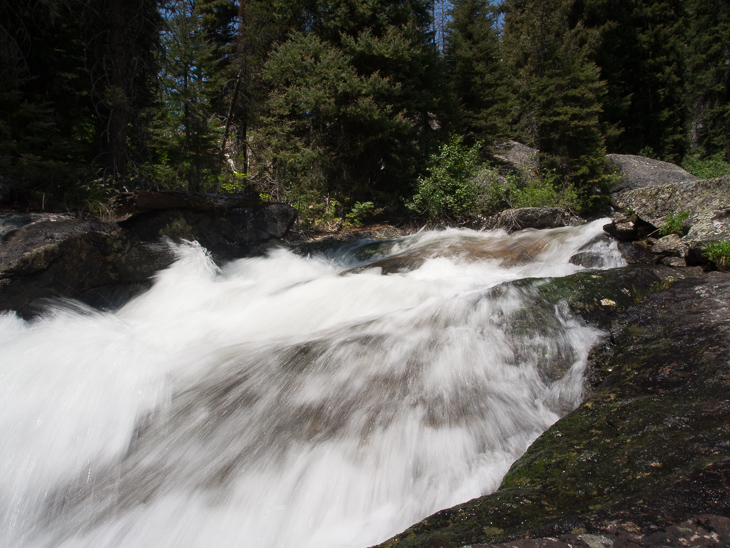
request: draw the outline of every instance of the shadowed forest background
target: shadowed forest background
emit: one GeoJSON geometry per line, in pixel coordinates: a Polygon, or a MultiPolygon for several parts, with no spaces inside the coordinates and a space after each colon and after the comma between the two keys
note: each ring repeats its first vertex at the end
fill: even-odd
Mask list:
{"type": "Polygon", "coordinates": [[[123,190],[152,188],[204,192],[257,192],[264,198],[294,204],[304,227],[355,225],[377,216],[404,214],[456,221],[505,206],[560,204],[580,212],[600,208],[615,177],[607,167],[605,152],[639,154],[677,163],[700,176],[713,176],[730,168],[730,4],[725,0],[479,0],[117,0],[0,0],[0,185],[16,207],[102,211],[107,198],[123,190]],[[494,143],[513,139],[539,150],[534,169],[527,176],[499,178],[494,161],[494,143]]]}

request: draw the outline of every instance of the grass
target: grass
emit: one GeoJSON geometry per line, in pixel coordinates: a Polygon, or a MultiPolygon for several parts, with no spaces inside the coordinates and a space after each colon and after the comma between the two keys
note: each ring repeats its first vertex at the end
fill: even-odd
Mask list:
{"type": "Polygon", "coordinates": [[[702,252],[707,258],[718,266],[724,266],[722,267],[730,266],[730,241],[726,240],[708,243],[702,246],[702,252]]]}
{"type": "Polygon", "coordinates": [[[666,219],[666,223],[658,230],[662,236],[673,234],[683,235],[682,223],[689,217],[689,211],[683,211],[676,215],[669,215],[666,219]]]}

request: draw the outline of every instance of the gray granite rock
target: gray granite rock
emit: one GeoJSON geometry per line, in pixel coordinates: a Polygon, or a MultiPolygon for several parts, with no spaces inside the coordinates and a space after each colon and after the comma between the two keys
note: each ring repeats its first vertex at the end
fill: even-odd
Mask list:
{"type": "Polygon", "coordinates": [[[687,181],[697,180],[698,178],[674,164],[636,155],[610,154],[606,157],[618,170],[622,177],[621,181],[613,188],[613,193],[650,186],[654,186],[687,181]]]}

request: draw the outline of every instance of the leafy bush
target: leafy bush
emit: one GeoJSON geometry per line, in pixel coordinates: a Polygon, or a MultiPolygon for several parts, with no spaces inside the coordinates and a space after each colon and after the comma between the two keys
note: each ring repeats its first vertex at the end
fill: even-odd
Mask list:
{"type": "Polygon", "coordinates": [[[730,241],[726,240],[708,243],[702,246],[702,252],[712,262],[719,266],[730,266],[730,241]]]}
{"type": "Polygon", "coordinates": [[[666,219],[666,223],[658,230],[662,236],[673,234],[683,235],[684,233],[682,226],[683,221],[689,217],[689,212],[683,211],[676,215],[669,215],[666,219]]]}
{"type": "Polygon", "coordinates": [[[431,155],[427,169],[428,175],[418,179],[417,190],[411,201],[405,205],[414,212],[426,216],[431,220],[442,219],[461,220],[479,212],[478,199],[480,192],[474,177],[479,168],[478,157],[480,143],[468,148],[462,144],[462,137],[454,135],[449,142],[441,146],[438,153],[431,155]]]}
{"type": "Polygon", "coordinates": [[[507,184],[505,188],[505,201],[513,208],[535,207],[561,207],[573,210],[579,209],[580,203],[577,191],[571,184],[565,184],[558,188],[559,183],[553,172],[545,170],[541,179],[533,178],[527,179],[526,183],[520,184],[517,177],[512,176],[507,178],[507,184]]]}
{"type": "Polygon", "coordinates": [[[718,153],[710,157],[702,158],[700,154],[689,155],[682,161],[682,168],[694,175],[703,179],[714,178],[730,174],[730,163],[725,160],[722,155],[718,153]]]}
{"type": "Polygon", "coordinates": [[[376,209],[374,203],[370,201],[365,202],[356,202],[351,209],[349,213],[346,214],[345,219],[345,225],[348,227],[354,226],[355,227],[360,227],[365,219],[383,212],[382,208],[376,209]]]}

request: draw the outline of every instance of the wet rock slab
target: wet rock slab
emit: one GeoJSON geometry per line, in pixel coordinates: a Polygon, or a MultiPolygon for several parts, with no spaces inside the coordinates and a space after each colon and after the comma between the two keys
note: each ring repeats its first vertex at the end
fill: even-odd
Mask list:
{"type": "MultiPolygon", "coordinates": [[[[611,333],[605,345],[593,351],[585,403],[545,432],[512,467],[498,492],[434,514],[381,546],[474,546],[495,544],[503,546],[727,546],[730,505],[730,300],[730,274],[715,272],[675,281],[665,278],[643,290],[634,291],[630,284],[624,288],[630,293],[622,302],[605,296],[616,304],[613,312],[598,317],[611,333]]],[[[554,297],[574,291],[567,286],[554,289],[554,297]]]]}

